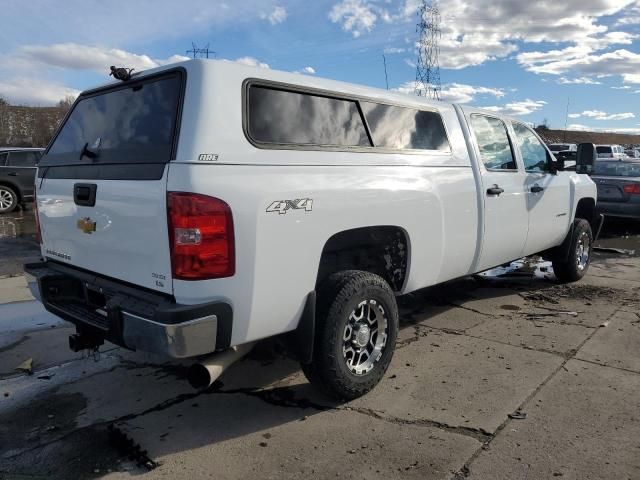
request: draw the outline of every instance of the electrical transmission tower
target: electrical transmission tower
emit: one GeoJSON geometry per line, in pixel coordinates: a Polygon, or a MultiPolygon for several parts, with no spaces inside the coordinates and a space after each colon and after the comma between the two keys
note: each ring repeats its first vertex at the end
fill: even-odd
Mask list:
{"type": "Polygon", "coordinates": [[[203,48],[199,48],[196,44],[192,42],[192,49],[185,52],[189,55],[192,55],[194,59],[197,58],[209,58],[209,55],[216,56],[216,52],[209,49],[209,43],[203,48]]]}
{"type": "Polygon", "coordinates": [[[419,22],[415,30],[419,32],[418,55],[416,70],[415,91],[416,95],[438,100],[440,100],[441,84],[440,80],[439,57],[439,42],[441,38],[440,18],[440,13],[436,0],[431,1],[423,0],[421,5],[418,10],[419,22]]]}

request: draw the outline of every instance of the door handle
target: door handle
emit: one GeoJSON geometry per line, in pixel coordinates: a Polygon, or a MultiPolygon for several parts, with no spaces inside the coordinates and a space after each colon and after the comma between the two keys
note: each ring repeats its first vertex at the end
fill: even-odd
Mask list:
{"type": "Polygon", "coordinates": [[[500,188],[498,185],[494,185],[493,187],[487,189],[487,194],[491,196],[498,196],[504,192],[504,189],[500,188]]]}
{"type": "Polygon", "coordinates": [[[535,185],[531,187],[530,191],[533,193],[539,193],[543,191],[544,189],[544,188],[538,185],[535,185]]]}
{"type": "Polygon", "coordinates": [[[11,176],[15,177],[18,176],[18,173],[14,172],[10,172],[6,175],[11,176]]]}

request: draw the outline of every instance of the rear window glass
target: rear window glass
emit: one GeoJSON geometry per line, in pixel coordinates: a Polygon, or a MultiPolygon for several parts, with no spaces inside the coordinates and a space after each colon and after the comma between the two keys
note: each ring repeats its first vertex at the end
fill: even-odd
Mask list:
{"type": "Polygon", "coordinates": [[[171,159],[177,118],[182,76],[177,72],[168,76],[136,82],[125,88],[119,88],[88,96],[79,100],[41,163],[42,166],[79,164],[148,163],[166,163],[171,159]]]}
{"type": "Polygon", "coordinates": [[[410,108],[393,106],[362,101],[360,103],[371,132],[374,145],[378,147],[397,149],[444,150],[450,149],[443,121],[439,113],[431,111],[424,111],[410,108]]]}
{"type": "Polygon", "coordinates": [[[36,151],[15,151],[9,153],[7,164],[8,166],[25,167],[35,167],[40,159],[41,153],[36,151]]]}
{"type": "Polygon", "coordinates": [[[345,146],[371,146],[362,119],[355,101],[334,98],[257,86],[250,86],[249,94],[248,134],[255,141],[263,143],[307,145],[345,146]]]}
{"type": "Polygon", "coordinates": [[[630,177],[640,177],[640,162],[636,163],[624,162],[617,161],[615,162],[596,162],[594,171],[595,175],[630,177]]]}
{"type": "Polygon", "coordinates": [[[611,154],[612,152],[612,148],[608,146],[597,146],[596,149],[597,153],[600,154],[611,154]]]}
{"type": "Polygon", "coordinates": [[[564,151],[565,150],[569,150],[570,148],[570,146],[569,145],[559,144],[553,144],[549,146],[549,149],[554,152],[564,151]]]}

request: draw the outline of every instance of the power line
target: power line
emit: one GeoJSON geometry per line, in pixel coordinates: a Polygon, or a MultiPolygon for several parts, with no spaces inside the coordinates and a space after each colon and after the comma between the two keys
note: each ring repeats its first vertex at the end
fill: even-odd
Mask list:
{"type": "Polygon", "coordinates": [[[439,60],[441,32],[440,24],[441,18],[438,6],[436,1],[423,0],[418,10],[419,22],[416,27],[416,31],[419,33],[418,54],[416,69],[415,91],[416,95],[438,100],[440,100],[441,85],[440,77],[439,60]]]}
{"type": "Polygon", "coordinates": [[[216,56],[216,52],[209,49],[209,42],[204,48],[200,48],[192,41],[192,49],[185,52],[189,55],[192,55],[194,59],[197,58],[210,58],[209,55],[216,56]]]}

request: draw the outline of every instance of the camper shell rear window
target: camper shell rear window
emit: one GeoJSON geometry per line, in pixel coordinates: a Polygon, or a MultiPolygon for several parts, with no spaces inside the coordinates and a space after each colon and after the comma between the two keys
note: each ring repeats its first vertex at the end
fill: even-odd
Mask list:
{"type": "Polygon", "coordinates": [[[118,85],[88,92],[79,97],[40,163],[40,167],[129,164],[165,164],[174,158],[183,92],[185,75],[181,68],[167,73],[145,77],[118,85]]]}

